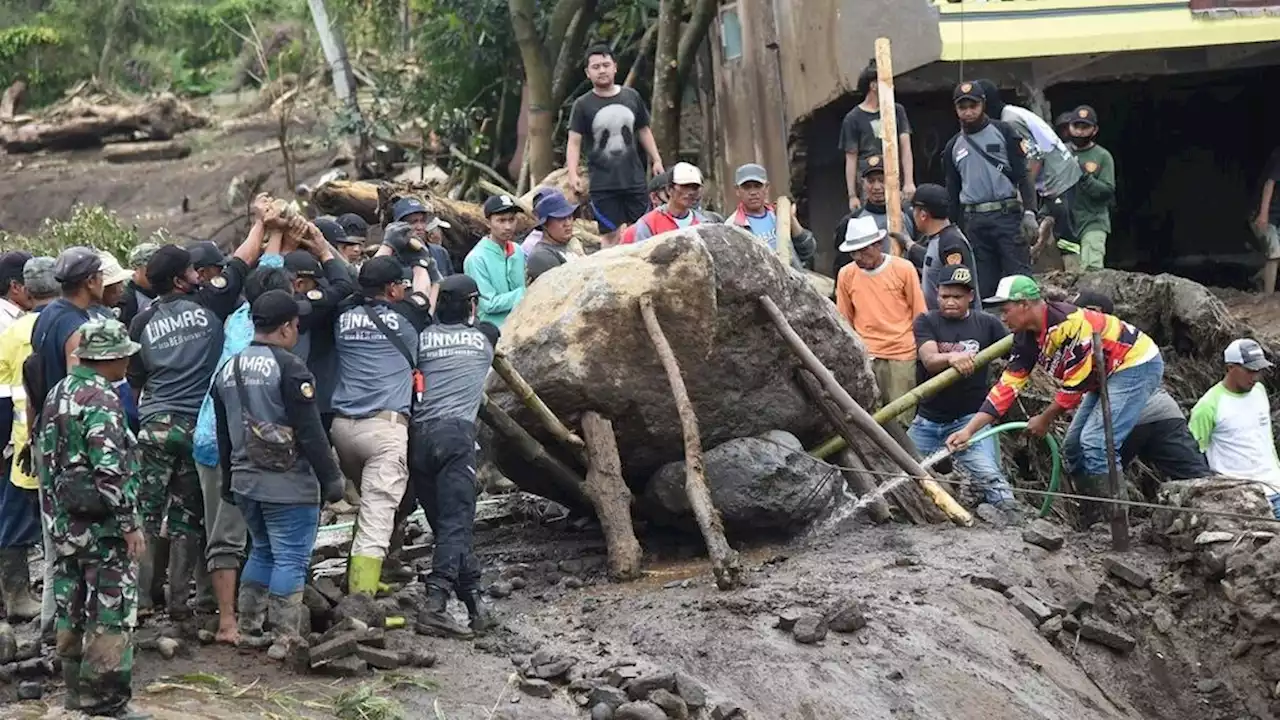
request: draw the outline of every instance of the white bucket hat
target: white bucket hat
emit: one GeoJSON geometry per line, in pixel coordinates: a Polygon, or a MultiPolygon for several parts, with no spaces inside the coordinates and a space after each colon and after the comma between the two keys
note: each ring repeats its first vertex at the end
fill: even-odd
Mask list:
{"type": "Polygon", "coordinates": [[[887,235],[887,230],[880,229],[876,223],[874,218],[869,215],[850,219],[847,224],[844,236],[844,240],[837,250],[841,252],[851,252],[862,249],[883,240],[887,235]]]}

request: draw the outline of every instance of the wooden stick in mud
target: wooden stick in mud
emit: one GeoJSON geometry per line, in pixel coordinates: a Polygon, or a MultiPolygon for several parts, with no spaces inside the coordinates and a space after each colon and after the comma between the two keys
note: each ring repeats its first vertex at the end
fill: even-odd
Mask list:
{"type": "Polygon", "coordinates": [[[616,580],[630,580],[640,577],[642,550],[634,532],[631,513],[632,494],[622,475],[620,458],[612,424],[610,420],[593,411],[586,411],[581,421],[588,459],[586,481],[584,489],[594,508],[601,525],[607,547],[609,575],[616,580]]]}
{"type": "Polygon", "coordinates": [[[589,507],[591,503],[583,488],[585,482],[579,474],[553,455],[535,438],[526,431],[498,405],[486,396],[479,410],[479,417],[496,432],[511,443],[513,448],[527,461],[545,470],[547,477],[552,483],[580,506],[589,507]]]}
{"type": "Polygon", "coordinates": [[[492,363],[493,367],[511,390],[538,419],[547,431],[570,450],[583,466],[587,466],[584,441],[555,415],[514,367],[505,354],[500,351],[495,353],[492,363]]]}
{"type": "MultiPolygon", "coordinates": [[[[835,403],[829,396],[811,372],[804,368],[796,368],[796,377],[802,388],[848,445],[835,460],[844,468],[857,467],[862,462],[851,450],[859,441],[859,435],[845,419],[835,403]]],[[[891,520],[890,511],[884,499],[877,496],[877,485],[867,474],[850,470],[842,470],[842,473],[851,487],[859,497],[870,495],[876,498],[868,508],[868,513],[877,524],[891,520]]]]}
{"type": "Polygon", "coordinates": [[[698,423],[677,360],[657,318],[651,298],[643,295],[638,302],[646,329],[667,374],[681,422],[685,445],[686,477],[685,489],[698,524],[708,548],[717,585],[722,590],[731,589],[739,584],[741,571],[737,552],[730,547],[725,536],[721,517],[713,502],[706,480],[698,423]]]}
{"type": "Polygon", "coordinates": [[[773,300],[767,296],[760,296],[759,301],[786,342],[802,363],[815,376],[849,421],[885,452],[904,473],[917,480],[921,487],[940,508],[959,525],[971,525],[974,518],[946,493],[912,455],[896,442],[882,426],[844,390],[833,374],[819,359],[797,334],[773,300]]]}

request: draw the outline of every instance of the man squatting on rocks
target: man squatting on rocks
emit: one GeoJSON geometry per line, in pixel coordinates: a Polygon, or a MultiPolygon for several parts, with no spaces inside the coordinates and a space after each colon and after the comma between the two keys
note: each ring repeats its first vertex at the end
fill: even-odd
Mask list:
{"type": "MultiPolygon", "coordinates": [[[[1043,299],[1038,285],[1030,277],[1015,275],[1001,279],[993,296],[983,299],[986,304],[1000,305],[1005,325],[1016,335],[1009,363],[977,414],[962,428],[948,437],[945,445],[954,452],[966,447],[974,434],[1007,412],[1037,365],[1061,385],[1046,409],[1028,421],[1027,432],[1038,438],[1048,433],[1057,417],[1075,408],[1076,412],[1063,443],[1064,464],[1080,493],[1097,497],[1108,480],[1109,463],[1119,464],[1119,457],[1108,456],[1094,360],[1093,332],[1100,333],[1115,444],[1122,447],[1154,391],[1161,386],[1164,364],[1158,347],[1149,336],[1113,315],[1043,299]]],[[[1095,502],[1083,503],[1081,522],[1085,528],[1101,518],[1101,506],[1095,502]]]]}

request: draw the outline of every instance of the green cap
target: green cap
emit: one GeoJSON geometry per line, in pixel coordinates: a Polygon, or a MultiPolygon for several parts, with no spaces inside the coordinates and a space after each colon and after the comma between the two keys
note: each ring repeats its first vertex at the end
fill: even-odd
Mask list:
{"type": "Polygon", "coordinates": [[[130,357],[139,351],[142,346],[130,339],[127,329],[118,319],[100,319],[89,320],[80,327],[81,342],[74,352],[75,357],[86,360],[112,360],[130,357]]]}
{"type": "Polygon", "coordinates": [[[1001,279],[994,295],[983,299],[984,304],[997,304],[1014,301],[1037,300],[1041,298],[1040,288],[1032,278],[1022,275],[1011,275],[1001,279]]]}
{"type": "Polygon", "coordinates": [[[145,242],[136,246],[129,252],[128,259],[129,266],[133,269],[144,268],[161,246],[160,244],[151,242],[145,242]]]}

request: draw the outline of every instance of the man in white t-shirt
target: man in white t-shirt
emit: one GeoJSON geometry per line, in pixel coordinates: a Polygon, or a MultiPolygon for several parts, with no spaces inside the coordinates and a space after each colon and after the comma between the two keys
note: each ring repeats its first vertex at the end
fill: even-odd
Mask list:
{"type": "Polygon", "coordinates": [[[1224,358],[1227,368],[1224,379],[1209,390],[1193,407],[1190,423],[1191,433],[1207,456],[1210,469],[1225,476],[1257,480],[1261,484],[1272,506],[1274,515],[1280,520],[1280,461],[1277,457],[1272,431],[1270,406],[1265,387],[1258,383],[1261,372],[1272,367],[1259,344],[1251,339],[1236,339],[1225,349],[1224,358]]]}

